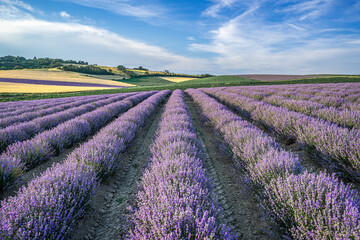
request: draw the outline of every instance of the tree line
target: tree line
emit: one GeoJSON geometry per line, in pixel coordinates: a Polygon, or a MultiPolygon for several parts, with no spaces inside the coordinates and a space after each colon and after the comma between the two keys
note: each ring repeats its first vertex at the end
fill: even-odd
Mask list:
{"type": "Polygon", "coordinates": [[[65,65],[61,67],[62,70],[67,71],[71,71],[76,72],[89,74],[104,75],[113,75],[111,69],[107,70],[93,65],[82,66],[70,65],[65,65]]]}
{"type": "Polygon", "coordinates": [[[16,56],[12,56],[8,56],[0,57],[0,70],[5,70],[26,69],[35,69],[50,68],[54,68],[59,67],[65,64],[75,64],[88,65],[88,63],[84,61],[66,60],[61,59],[43,58],[38,58],[34,57],[33,59],[27,59],[24,57],[16,56]]]}

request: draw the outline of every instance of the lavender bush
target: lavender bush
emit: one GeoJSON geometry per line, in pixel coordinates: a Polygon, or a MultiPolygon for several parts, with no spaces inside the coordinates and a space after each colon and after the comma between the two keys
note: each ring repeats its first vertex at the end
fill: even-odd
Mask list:
{"type": "Polygon", "coordinates": [[[227,228],[217,222],[216,216],[218,211],[211,198],[210,193],[212,189],[202,166],[202,153],[186,106],[183,97],[183,93],[179,90],[175,90],[165,108],[156,138],[151,147],[152,158],[150,166],[145,172],[142,178],[137,196],[135,211],[131,220],[133,227],[128,237],[130,239],[233,239],[227,228]]]}
{"type": "Polygon", "coordinates": [[[359,211],[360,201],[358,193],[338,180],[334,175],[329,175],[324,173],[316,174],[306,173],[298,175],[291,175],[286,178],[273,179],[266,187],[265,193],[269,197],[263,200],[263,206],[270,215],[274,221],[278,223],[285,231],[288,235],[295,239],[360,239],[360,218],[359,211]]]}
{"type": "Polygon", "coordinates": [[[50,168],[38,178],[30,182],[28,186],[21,189],[17,196],[8,198],[8,200],[1,203],[0,216],[0,239],[63,239],[68,233],[69,229],[77,220],[83,216],[90,203],[93,196],[98,185],[94,172],[88,166],[68,162],[64,164],[59,164],[50,168]]]}

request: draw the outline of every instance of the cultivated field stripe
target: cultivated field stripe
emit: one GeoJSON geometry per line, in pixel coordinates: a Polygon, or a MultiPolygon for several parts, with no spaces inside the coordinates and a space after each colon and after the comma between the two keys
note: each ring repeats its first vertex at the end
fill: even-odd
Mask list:
{"type": "Polygon", "coordinates": [[[47,85],[66,86],[88,87],[112,87],[121,88],[122,86],[113,85],[99,84],[92,83],[74,82],[69,82],[59,81],[49,80],[51,81],[43,80],[26,79],[10,78],[0,78],[0,82],[20,83],[28,84],[47,85]]]}

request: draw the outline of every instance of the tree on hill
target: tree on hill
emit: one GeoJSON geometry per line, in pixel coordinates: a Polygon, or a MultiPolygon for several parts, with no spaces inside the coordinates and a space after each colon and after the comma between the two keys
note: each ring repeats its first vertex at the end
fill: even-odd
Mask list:
{"type": "Polygon", "coordinates": [[[121,65],[118,65],[117,68],[119,71],[126,71],[127,70],[125,66],[121,65]]]}
{"type": "Polygon", "coordinates": [[[112,71],[101,68],[94,65],[85,66],[67,65],[66,65],[61,68],[61,69],[65,71],[70,71],[84,73],[88,74],[105,75],[113,75],[112,71]]]}
{"type": "Polygon", "coordinates": [[[147,69],[141,66],[137,67],[139,68],[133,68],[134,70],[138,70],[149,71],[149,69],[147,69]]]}

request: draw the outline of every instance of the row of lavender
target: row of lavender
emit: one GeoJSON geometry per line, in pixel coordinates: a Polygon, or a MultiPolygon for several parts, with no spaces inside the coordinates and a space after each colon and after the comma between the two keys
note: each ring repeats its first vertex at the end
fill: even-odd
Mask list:
{"type": "MultiPolygon", "coordinates": [[[[21,104],[19,104],[19,106],[12,108],[8,110],[2,109],[4,110],[0,110],[0,118],[5,118],[11,116],[19,115],[28,112],[37,111],[45,109],[57,105],[69,103],[75,100],[71,99],[67,99],[63,98],[65,99],[51,99],[46,101],[41,104],[36,105],[32,106],[21,106],[21,104]]],[[[93,98],[95,97],[93,96],[89,97],[89,99],[93,98]]]]}
{"type": "Polygon", "coordinates": [[[22,114],[14,116],[10,116],[0,119],[0,128],[5,128],[11,125],[23,122],[26,122],[37,118],[46,116],[73,108],[79,106],[93,102],[95,102],[102,99],[106,99],[105,100],[109,98],[108,96],[99,96],[97,97],[91,97],[83,99],[84,98],[78,99],[74,99],[74,101],[68,102],[62,104],[58,104],[55,100],[53,103],[52,101],[53,105],[45,109],[37,110],[39,111],[34,111],[26,112],[22,114]]]}
{"type": "Polygon", "coordinates": [[[4,108],[0,108],[0,118],[4,118],[6,117],[18,115],[28,112],[37,111],[45,109],[57,105],[74,102],[75,101],[84,100],[88,99],[88,100],[92,99],[96,100],[97,99],[103,98],[103,99],[111,97],[110,95],[94,95],[90,96],[84,96],[72,97],[52,99],[35,100],[27,101],[8,102],[4,103],[4,108]]]}
{"type": "Polygon", "coordinates": [[[273,90],[277,92],[281,91],[285,91],[287,94],[292,92],[301,93],[308,96],[317,97],[327,97],[344,98],[348,98],[347,100],[351,102],[357,101],[360,96],[360,83],[338,83],[334,84],[328,83],[326,84],[311,84],[281,85],[263,86],[249,87],[249,89],[261,91],[271,91],[273,90]],[[353,98],[355,95],[356,99],[353,98]]]}
{"type": "Polygon", "coordinates": [[[42,163],[47,160],[52,156],[56,155],[66,148],[67,148],[92,134],[121,113],[126,111],[133,106],[137,104],[154,93],[155,92],[144,92],[128,97],[121,101],[117,101],[99,108],[96,110],[90,112],[85,110],[84,114],[63,123],[52,129],[45,131],[26,141],[21,142],[17,142],[9,146],[5,152],[0,157],[0,192],[22,176],[24,171],[26,171],[42,163]]]}
{"type": "Polygon", "coordinates": [[[238,89],[242,89],[244,95],[261,100],[266,97],[272,96],[273,95],[287,97],[291,99],[300,100],[304,100],[318,103],[328,107],[333,107],[338,108],[341,110],[349,109],[347,110],[360,111],[360,84],[352,83],[343,83],[341,84],[324,84],[298,85],[294,87],[294,85],[274,86],[266,86],[248,87],[236,88],[238,89]],[[330,85],[332,86],[328,91],[323,89],[330,85]]]}
{"type": "Polygon", "coordinates": [[[337,124],[344,127],[360,129],[360,111],[354,110],[344,109],[340,109],[333,107],[327,107],[319,103],[307,100],[300,100],[292,99],[282,96],[275,94],[265,94],[270,96],[259,95],[255,92],[250,91],[245,89],[233,88],[226,88],[224,90],[260,100],[276,106],[284,107],[290,110],[294,111],[299,112],[337,124]]]}
{"type": "MultiPolygon", "coordinates": [[[[93,95],[89,96],[78,96],[72,97],[58,98],[50,99],[30,100],[21,101],[5,102],[0,102],[0,112],[11,111],[15,111],[19,109],[20,108],[24,108],[28,107],[28,108],[45,105],[50,101],[57,101],[61,102],[70,100],[79,99],[83,98],[83,99],[91,97],[97,97],[97,95],[93,95]]],[[[107,96],[111,97],[111,95],[117,95],[115,94],[107,94],[102,96],[107,96]]]]}
{"type": "Polygon", "coordinates": [[[64,111],[56,112],[52,114],[45,116],[36,118],[30,121],[10,126],[6,128],[0,130],[0,152],[2,152],[11,144],[28,139],[46,130],[56,127],[57,125],[87,112],[93,111],[99,107],[121,100],[126,97],[134,94],[132,93],[126,93],[124,94],[119,94],[102,100],[94,101],[91,100],[80,104],[76,103],[70,108],[64,111]]]}
{"type": "Polygon", "coordinates": [[[109,125],[100,131],[89,141],[85,143],[71,153],[63,163],[57,164],[49,169],[39,177],[30,182],[28,186],[24,187],[19,191],[18,195],[1,202],[0,217],[0,238],[5,239],[62,239],[68,237],[77,221],[84,215],[89,208],[99,183],[113,172],[117,165],[121,164],[121,154],[134,137],[136,132],[144,123],[157,106],[171,91],[162,91],[152,96],[122,115],[109,125]]]}
{"type": "Polygon", "coordinates": [[[331,123],[300,113],[287,110],[283,108],[270,105],[270,104],[225,91],[214,89],[204,89],[203,91],[212,95],[218,98],[225,103],[236,108],[241,112],[245,112],[245,114],[249,114],[251,118],[269,127],[279,135],[287,139],[295,139],[301,144],[305,145],[310,151],[316,150],[320,157],[321,162],[331,166],[340,171],[346,173],[355,178],[360,177],[360,130],[343,128],[331,123]]]}
{"type": "Polygon", "coordinates": [[[93,99],[94,101],[97,100],[109,98],[114,96],[117,94],[113,94],[109,95],[95,95],[85,96],[69,97],[65,98],[47,99],[42,100],[38,102],[40,100],[32,100],[32,102],[36,102],[37,103],[32,103],[24,104],[25,101],[11,102],[7,102],[7,104],[13,103],[12,104],[16,103],[14,106],[6,108],[0,109],[0,118],[3,118],[11,116],[18,115],[28,112],[37,111],[45,109],[57,105],[74,102],[81,100],[89,100],[93,99]]]}
{"type": "Polygon", "coordinates": [[[261,206],[266,214],[281,230],[285,238],[304,239],[360,239],[360,224],[359,219],[360,201],[358,193],[352,190],[350,186],[344,184],[332,175],[321,173],[317,174],[303,171],[298,158],[291,153],[284,150],[270,137],[248,122],[244,121],[221,104],[201,91],[188,89],[186,91],[202,109],[205,114],[219,132],[223,135],[224,139],[231,147],[238,164],[245,169],[261,202],[261,206]]]}
{"type": "Polygon", "coordinates": [[[139,186],[134,213],[132,218],[133,228],[130,232],[129,239],[226,239],[233,239],[227,228],[219,224],[216,217],[219,210],[215,205],[211,196],[212,188],[202,165],[203,153],[189,114],[182,91],[176,89],[171,96],[166,106],[157,131],[157,136],[150,148],[152,155],[149,167],[145,170],[139,186]]]}

